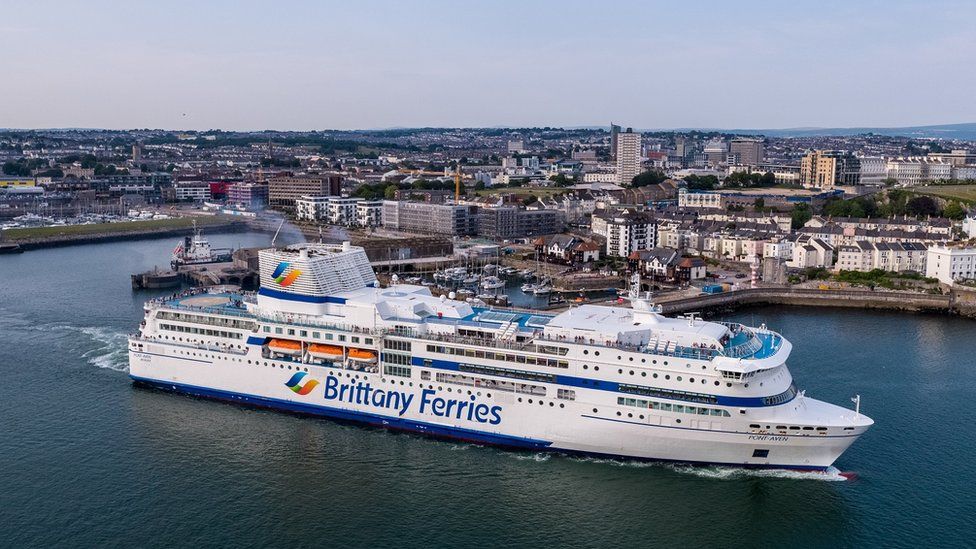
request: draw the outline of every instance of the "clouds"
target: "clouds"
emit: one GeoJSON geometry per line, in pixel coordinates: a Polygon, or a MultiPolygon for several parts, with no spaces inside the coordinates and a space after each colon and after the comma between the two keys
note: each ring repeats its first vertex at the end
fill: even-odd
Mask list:
{"type": "Polygon", "coordinates": [[[976,82],[966,64],[976,51],[976,38],[963,23],[976,16],[976,7],[961,2],[938,6],[910,2],[862,3],[820,2],[815,8],[760,2],[700,3],[490,2],[327,2],[264,3],[98,3],[14,3],[0,30],[0,69],[9,78],[0,107],[0,126],[179,127],[241,129],[264,128],[297,129],[442,125],[461,126],[605,124],[610,119],[638,127],[754,127],[900,125],[976,120],[976,109],[966,95],[976,82]]]}

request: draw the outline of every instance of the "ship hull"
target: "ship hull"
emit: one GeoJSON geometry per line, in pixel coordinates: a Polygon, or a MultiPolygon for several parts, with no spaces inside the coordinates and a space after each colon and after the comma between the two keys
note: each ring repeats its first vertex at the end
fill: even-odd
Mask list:
{"type": "Polygon", "coordinates": [[[130,375],[136,383],[170,391],[246,405],[376,426],[388,429],[509,448],[626,459],[707,465],[823,471],[856,440],[858,435],[822,437],[770,437],[741,432],[732,417],[719,422],[697,421],[685,429],[654,422],[653,415],[641,420],[620,415],[610,407],[581,402],[538,398],[471,387],[455,388],[434,382],[310,365],[301,366],[306,381],[315,380],[315,385],[304,395],[287,385],[300,368],[290,363],[244,355],[160,344],[151,346],[152,352],[130,351],[130,375]],[[334,397],[342,386],[368,385],[376,390],[399,394],[412,405],[401,408],[334,397]],[[439,400],[472,402],[471,406],[481,403],[497,414],[478,417],[437,415],[435,406],[423,407],[422,402],[435,403],[439,400]],[[768,450],[768,458],[753,458],[756,449],[768,450]]]}

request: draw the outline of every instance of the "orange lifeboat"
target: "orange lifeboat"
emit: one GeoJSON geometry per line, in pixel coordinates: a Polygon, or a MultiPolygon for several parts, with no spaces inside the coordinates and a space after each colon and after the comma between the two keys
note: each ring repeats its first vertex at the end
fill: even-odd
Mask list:
{"type": "Polygon", "coordinates": [[[268,344],[268,348],[273,352],[295,356],[300,355],[302,346],[300,342],[291,340],[277,339],[272,339],[268,344]]]}
{"type": "Polygon", "coordinates": [[[309,354],[316,358],[334,360],[343,358],[343,351],[341,347],[319,344],[312,344],[308,346],[309,354]]]}
{"type": "Polygon", "coordinates": [[[349,348],[348,355],[349,359],[363,362],[367,362],[371,363],[376,361],[376,353],[371,351],[361,349],[349,348]]]}

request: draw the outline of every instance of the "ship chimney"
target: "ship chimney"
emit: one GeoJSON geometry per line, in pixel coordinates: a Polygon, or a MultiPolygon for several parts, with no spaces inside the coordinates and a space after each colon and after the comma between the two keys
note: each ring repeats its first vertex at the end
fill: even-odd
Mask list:
{"type": "Polygon", "coordinates": [[[307,248],[303,248],[299,250],[299,258],[302,260],[308,260],[309,257],[307,248]]]}

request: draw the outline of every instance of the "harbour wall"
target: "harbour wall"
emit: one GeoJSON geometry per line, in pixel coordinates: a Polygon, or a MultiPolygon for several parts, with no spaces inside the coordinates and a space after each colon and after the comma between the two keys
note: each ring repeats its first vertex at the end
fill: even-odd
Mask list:
{"type": "Polygon", "coordinates": [[[662,307],[664,315],[692,312],[708,312],[733,309],[745,305],[771,304],[780,305],[815,306],[897,310],[903,311],[949,313],[976,319],[976,291],[955,289],[945,294],[926,294],[910,292],[855,290],[827,290],[792,288],[756,288],[657,302],[662,307]]]}
{"type": "MultiPolygon", "coordinates": [[[[52,235],[31,239],[17,240],[16,242],[24,250],[29,250],[96,243],[138,240],[147,238],[166,237],[183,237],[191,233],[193,229],[186,227],[169,227],[154,229],[150,228],[144,229],[97,233],[93,234],[74,234],[52,235]]],[[[250,230],[247,224],[237,221],[206,225],[202,227],[209,233],[241,232],[250,230]]]]}

